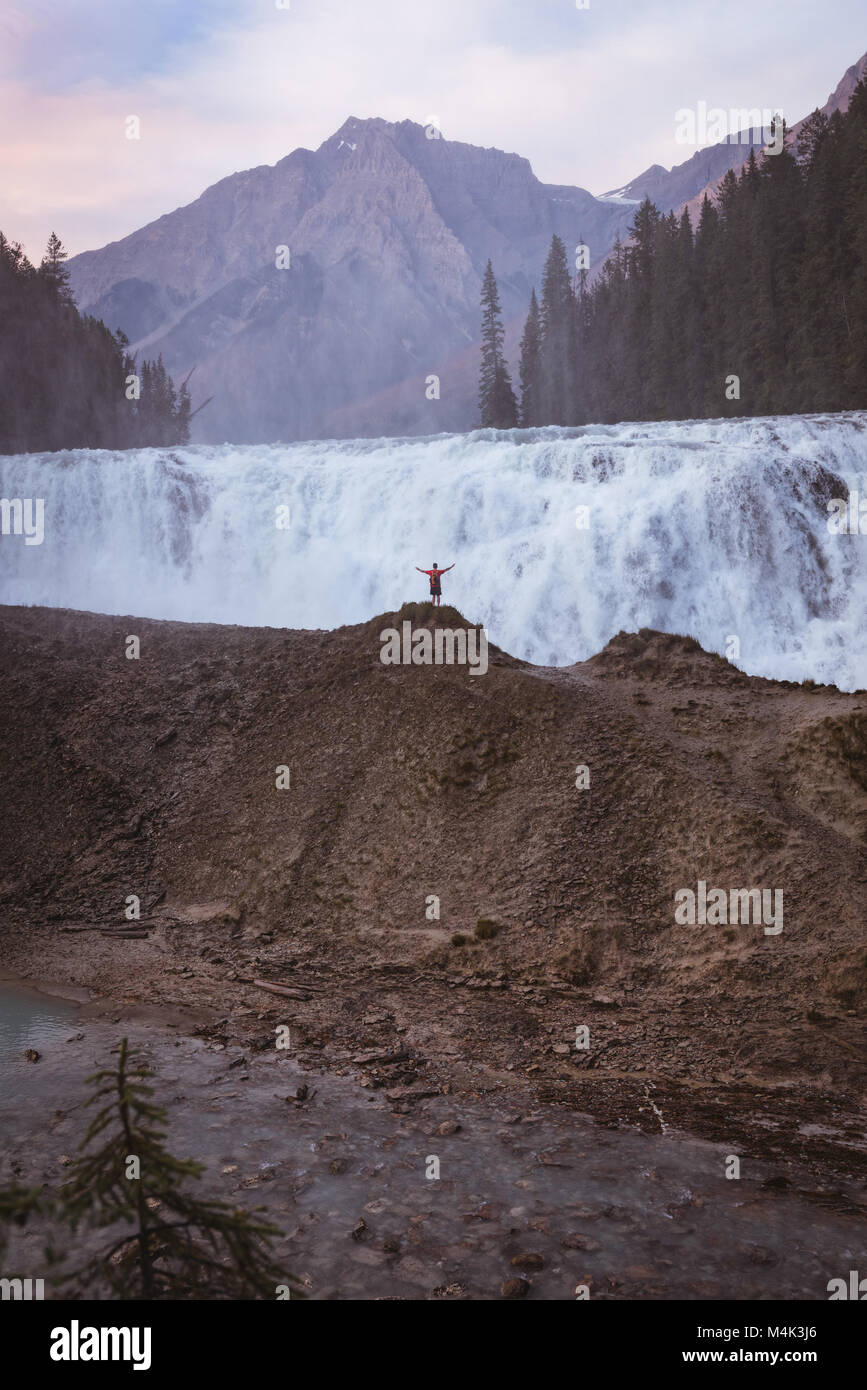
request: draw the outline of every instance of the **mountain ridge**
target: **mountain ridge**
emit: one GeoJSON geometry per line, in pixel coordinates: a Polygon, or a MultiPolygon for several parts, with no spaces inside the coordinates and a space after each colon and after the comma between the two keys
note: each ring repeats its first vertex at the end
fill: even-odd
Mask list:
{"type": "MultiPolygon", "coordinates": [[[[161,356],[176,378],[193,371],[194,405],[212,398],[194,422],[195,441],[253,443],[389,432],[424,434],[471,428],[476,424],[474,348],[478,341],[478,298],[484,266],[490,256],[498,278],[510,360],[514,363],[530,290],[538,284],[552,234],[561,235],[571,258],[579,242],[590,248],[591,271],[598,272],[616,239],[626,239],[637,202],[650,195],[663,212],[688,208],[694,219],[705,193],[713,194],[725,169],[738,166],[759,142],[710,146],[669,171],[656,164],[618,191],[597,197],[579,186],[543,184],[523,155],[446,139],[433,126],[350,116],[313,151],[299,146],[277,162],[227,175],[194,200],[99,250],[85,251],[68,262],[72,287],[81,309],[126,332],[134,351],[161,356]],[[280,247],[289,249],[288,269],[276,266],[280,247]]],[[[867,67],[867,54],[847,70],[823,109],[840,108],[867,67]]]]}
{"type": "MultiPolygon", "coordinates": [[[[252,442],[322,434],[328,416],[406,381],[426,377],[477,339],[478,295],[486,258],[495,260],[506,318],[522,313],[553,233],[599,248],[600,259],[629,224],[630,209],[603,204],[584,189],[542,184],[524,156],[436,138],[414,123],[350,118],[315,151],[295,150],[275,164],[228,176],[192,202],[99,251],[85,252],[70,261],[71,284],[81,307],[126,332],[135,348],[162,353],[170,371],[184,374],[197,364],[198,396],[217,396],[200,418],[199,440],[252,442]],[[278,246],[290,246],[289,274],[276,270],[273,257],[278,246]]],[[[423,390],[407,413],[412,432],[438,431],[444,425],[423,390]]]]}

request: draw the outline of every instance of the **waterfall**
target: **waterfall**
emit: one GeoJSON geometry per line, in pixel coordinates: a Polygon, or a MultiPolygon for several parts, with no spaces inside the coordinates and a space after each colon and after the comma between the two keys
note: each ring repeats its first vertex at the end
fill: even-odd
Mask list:
{"type": "Polygon", "coordinates": [[[597,652],[618,630],[650,627],[694,636],[706,649],[721,652],[736,637],[742,670],[778,678],[832,681],[846,689],[867,687],[867,535],[833,533],[827,503],[860,487],[867,472],[867,413],[629,424],[264,446],[198,446],[113,452],[87,450],[0,458],[0,498],[44,500],[44,539],[36,545],[17,533],[15,507],[4,507],[0,547],[0,601],[188,621],[313,628],[355,623],[427,594],[427,580],[413,566],[456,565],[443,582],[444,600],[487,627],[489,638],[516,656],[541,664],[569,664],[597,652]]]}

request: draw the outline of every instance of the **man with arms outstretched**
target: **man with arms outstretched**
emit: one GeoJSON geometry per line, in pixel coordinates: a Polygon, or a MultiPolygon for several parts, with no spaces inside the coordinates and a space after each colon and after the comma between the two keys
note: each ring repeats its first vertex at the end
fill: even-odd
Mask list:
{"type": "Polygon", "coordinates": [[[441,601],[441,576],[452,568],[454,568],[454,563],[450,566],[444,569],[439,569],[434,561],[432,570],[425,570],[415,566],[416,570],[429,576],[431,601],[435,606],[439,606],[441,601]]]}

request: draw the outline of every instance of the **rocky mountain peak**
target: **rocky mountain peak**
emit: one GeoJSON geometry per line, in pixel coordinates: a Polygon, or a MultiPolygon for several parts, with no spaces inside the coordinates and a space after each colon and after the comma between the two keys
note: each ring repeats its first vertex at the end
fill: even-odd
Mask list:
{"type": "MultiPolygon", "coordinates": [[[[197,401],[214,398],[194,424],[198,440],[252,442],[345,434],[428,433],[472,427],[476,421],[480,281],[489,257],[497,276],[510,350],[513,356],[532,285],[539,286],[544,260],[555,232],[570,250],[582,242],[590,247],[591,267],[601,265],[617,238],[626,239],[637,201],[649,195],[664,213],[688,203],[747,155],[748,146],[724,144],[703,149],[670,172],[655,164],[629,184],[598,199],[579,186],[543,185],[524,156],[446,138],[431,125],[350,115],[316,150],[297,148],[278,162],[231,175],[206,190],[199,198],[101,250],[87,252],[70,260],[71,283],[80,308],[126,333],[135,349],[151,357],[160,354],[176,378],[196,368],[197,401]],[[425,388],[431,376],[439,380],[439,395],[430,399],[425,388]],[[277,247],[289,247],[291,263],[276,264],[277,247]]],[[[831,100],[843,105],[867,64],[867,54],[844,75],[831,100]]]]}
{"type": "Polygon", "coordinates": [[[214,397],[195,425],[202,440],[272,440],[342,432],[338,413],[368,400],[371,426],[354,418],[351,428],[380,433],[390,428],[392,405],[385,405],[385,393],[406,390],[400,409],[402,430],[424,433],[474,424],[476,359],[463,356],[478,337],[480,281],[488,256],[495,262],[506,320],[522,316],[554,231],[572,245],[586,240],[601,259],[629,221],[629,209],[603,203],[581,188],[545,187],[522,156],[446,139],[431,125],[350,115],[316,150],[296,149],[277,163],[230,175],[193,202],[108,247],[73,258],[69,265],[78,306],[126,332],[135,348],[150,357],[160,353],[175,377],[196,369],[197,398],[214,397]],[[445,383],[439,399],[429,400],[423,385],[431,374],[445,383]],[[275,250],[288,246],[292,263],[283,270],[275,265],[275,250]]]}

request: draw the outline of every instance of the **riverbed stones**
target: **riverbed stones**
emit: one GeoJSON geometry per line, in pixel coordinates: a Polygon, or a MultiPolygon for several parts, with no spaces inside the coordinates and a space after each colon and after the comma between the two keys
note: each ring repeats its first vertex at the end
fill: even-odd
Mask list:
{"type": "Polygon", "coordinates": [[[601,1249],[600,1242],[591,1237],[579,1232],[574,1232],[566,1235],[561,1241],[562,1246],[568,1249],[578,1249],[591,1252],[601,1249]]]}
{"type": "Polygon", "coordinates": [[[393,1103],[401,1103],[434,1097],[439,1094],[438,1089],[424,1089],[411,1086],[402,1086],[386,1091],[386,1098],[393,1103]]]}
{"type": "Polygon", "coordinates": [[[526,1297],[530,1289],[531,1285],[530,1281],[523,1277],[514,1277],[505,1280],[501,1286],[501,1293],[503,1298],[509,1300],[518,1300],[526,1297]]]}
{"type": "Polygon", "coordinates": [[[445,1136],[453,1135],[461,1131],[461,1124],[453,1119],[445,1121],[439,1125],[436,1132],[440,1135],[445,1136]]]}
{"type": "Polygon", "coordinates": [[[545,1263],[544,1258],[539,1252],[523,1252],[512,1257],[511,1262],[512,1267],[517,1269],[529,1271],[538,1271],[542,1269],[545,1263]]]}

